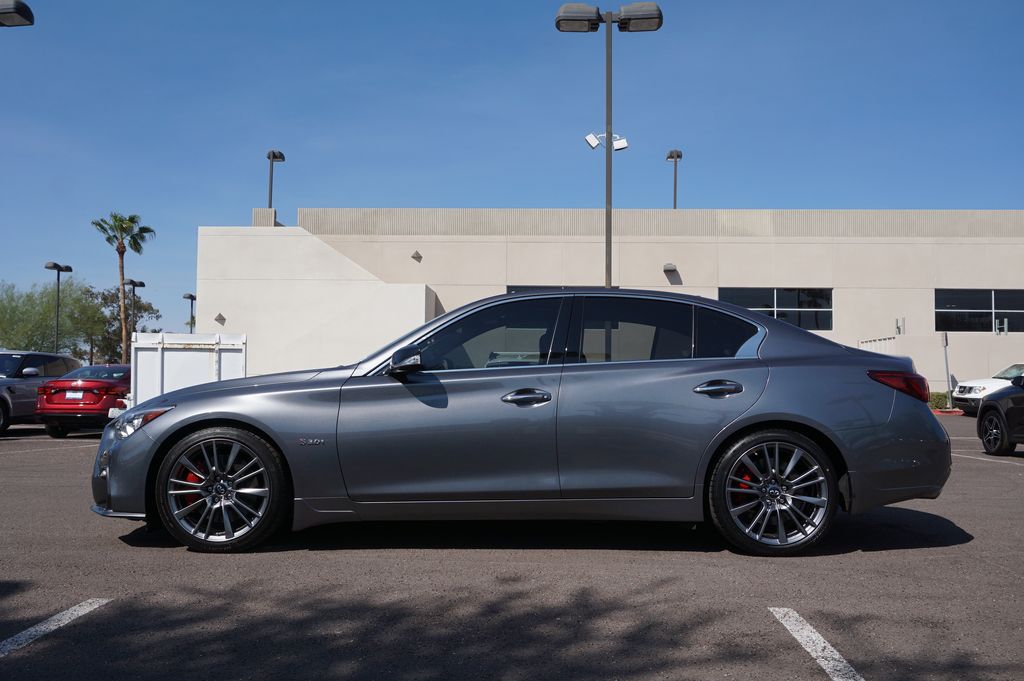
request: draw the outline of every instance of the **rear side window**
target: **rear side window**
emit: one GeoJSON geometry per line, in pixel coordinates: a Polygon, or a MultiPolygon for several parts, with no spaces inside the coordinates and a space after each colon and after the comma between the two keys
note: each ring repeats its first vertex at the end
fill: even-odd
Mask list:
{"type": "Polygon", "coordinates": [[[687,359],[693,357],[693,307],[689,304],[645,299],[610,297],[588,297],[583,299],[580,363],[687,359]]]}
{"type": "Polygon", "coordinates": [[[752,349],[743,347],[749,342],[753,340],[757,334],[756,326],[739,318],[706,308],[698,307],[695,322],[695,358],[722,358],[735,357],[743,350],[743,355],[753,354],[752,349]]]}

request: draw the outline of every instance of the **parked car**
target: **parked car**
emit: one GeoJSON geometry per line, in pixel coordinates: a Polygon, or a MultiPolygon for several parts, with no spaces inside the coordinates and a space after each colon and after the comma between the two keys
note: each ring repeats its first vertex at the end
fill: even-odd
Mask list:
{"type": "Polygon", "coordinates": [[[937,498],[951,471],[950,440],[928,407],[929,388],[910,360],[847,348],[791,325],[730,304],[679,294],[601,289],[509,294],[479,301],[439,317],[353,365],[223,381],[170,392],[126,411],[105,429],[92,473],[93,511],[105,516],[137,519],[162,524],[173,537],[195,550],[217,552],[251,549],[290,521],[292,529],[355,520],[473,518],[567,518],[700,521],[709,518],[729,543],[744,552],[785,556],[811,547],[827,533],[838,508],[857,511],[912,498],[937,498]]]}
{"type": "Polygon", "coordinates": [[[96,365],[81,367],[55,380],[48,381],[37,389],[36,416],[38,421],[44,424],[47,434],[55,438],[64,438],[71,431],[104,428],[111,419],[109,415],[112,409],[124,409],[126,405],[124,401],[130,390],[130,365],[96,365]]]}
{"type": "Polygon", "coordinates": [[[1009,386],[1013,378],[1024,375],[1024,364],[1013,364],[989,378],[976,379],[959,383],[953,393],[952,399],[954,407],[962,409],[966,415],[973,416],[977,414],[979,405],[986,395],[1009,386]]]}
{"type": "Polygon", "coordinates": [[[37,388],[48,379],[61,376],[81,366],[80,362],[68,356],[52,353],[0,350],[0,432],[4,431],[13,423],[35,422],[35,412],[37,388]]]}
{"type": "Polygon", "coordinates": [[[1024,375],[1018,375],[1012,378],[1009,386],[993,392],[985,396],[979,405],[977,423],[977,432],[986,452],[993,455],[1007,455],[1013,452],[1018,444],[1024,442],[1024,375]]]}

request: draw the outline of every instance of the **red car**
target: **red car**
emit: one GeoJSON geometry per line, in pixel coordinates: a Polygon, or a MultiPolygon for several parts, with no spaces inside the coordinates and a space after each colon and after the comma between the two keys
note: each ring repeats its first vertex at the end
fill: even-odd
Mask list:
{"type": "Polygon", "coordinates": [[[57,379],[48,381],[37,389],[36,419],[44,424],[47,434],[55,438],[62,438],[72,431],[82,429],[103,429],[110,420],[108,413],[111,408],[125,409],[126,405],[123,399],[130,391],[130,365],[93,365],[79,368],[57,379]]]}

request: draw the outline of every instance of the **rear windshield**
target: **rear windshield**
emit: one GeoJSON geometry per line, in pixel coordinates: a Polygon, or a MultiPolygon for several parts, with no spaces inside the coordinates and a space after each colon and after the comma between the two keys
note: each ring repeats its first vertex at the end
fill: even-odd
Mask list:
{"type": "Polygon", "coordinates": [[[62,378],[87,379],[101,379],[118,381],[127,378],[130,373],[130,368],[126,366],[87,366],[71,371],[62,378]]]}

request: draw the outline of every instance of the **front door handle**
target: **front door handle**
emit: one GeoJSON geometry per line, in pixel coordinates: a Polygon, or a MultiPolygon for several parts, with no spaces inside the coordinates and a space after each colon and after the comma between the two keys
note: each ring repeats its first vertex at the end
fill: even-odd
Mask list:
{"type": "Polygon", "coordinates": [[[735,381],[717,379],[706,382],[694,388],[693,392],[715,398],[725,397],[726,396],[739,393],[743,391],[743,386],[735,381]]]}
{"type": "Polygon", "coordinates": [[[506,403],[522,407],[543,404],[551,401],[551,394],[545,391],[537,389],[521,389],[509,393],[503,396],[501,400],[506,403]]]}

